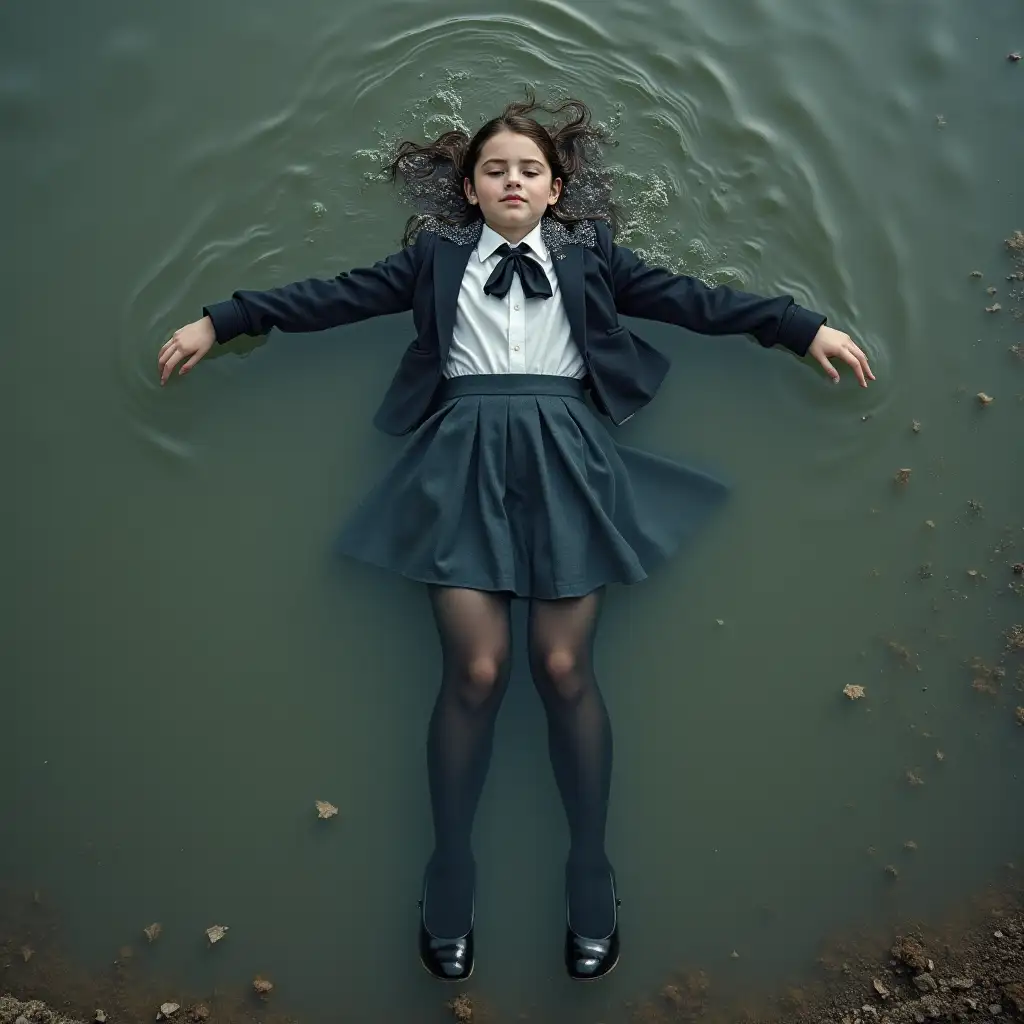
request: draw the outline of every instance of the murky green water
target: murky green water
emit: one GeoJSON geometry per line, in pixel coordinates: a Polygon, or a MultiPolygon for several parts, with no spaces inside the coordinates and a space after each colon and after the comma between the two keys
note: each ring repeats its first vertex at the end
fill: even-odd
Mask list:
{"type": "Polygon", "coordinates": [[[430,840],[422,746],[439,663],[425,598],[414,585],[329,558],[335,528],[401,443],[373,432],[369,420],[411,330],[404,317],[221,351],[185,382],[159,390],[154,355],[169,332],[236,287],[260,287],[371,262],[395,248],[406,213],[373,177],[383,139],[490,117],[524,83],[581,96],[618,129],[622,193],[636,220],[629,242],[694,273],[767,292],[790,289],[865,344],[880,381],[867,392],[833,385],[781,352],[648,326],[643,334],[675,357],[660,400],[620,432],[622,440],[716,468],[736,484],[735,501],[694,550],[639,588],[612,592],[599,641],[600,673],[617,732],[610,847],[622,888],[623,963],[601,986],[571,987],[560,966],[564,824],[548,766],[542,716],[520,656],[478,825],[478,992],[510,1020],[617,1021],[682,965],[706,968],[720,993],[776,984],[809,972],[822,937],[908,913],[937,914],[967,897],[1022,851],[1024,732],[1013,724],[1015,658],[996,698],[972,691],[968,657],[998,660],[1004,630],[1024,617],[1007,562],[1024,559],[1024,365],[1006,352],[1024,333],[1012,317],[1003,238],[1024,223],[1024,67],[1004,58],[1024,43],[1020,3],[835,3],[530,2],[502,10],[462,1],[255,5],[230,0],[72,5],[46,0],[0,10],[5,410],[4,740],[0,747],[0,872],[60,906],[77,956],[98,970],[149,921],[162,921],[165,936],[147,954],[153,972],[201,988],[243,986],[259,970],[277,982],[276,1005],[321,1020],[440,1020],[447,997],[415,962],[416,895],[430,840]],[[218,922],[232,929],[216,950],[203,949],[203,929],[218,922]],[[331,823],[313,820],[318,797],[342,808],[331,823]],[[846,702],[844,685],[865,685],[866,701],[846,702]],[[905,667],[885,645],[891,639],[912,652],[905,667]],[[907,488],[891,482],[902,466],[914,469],[907,488]]]}

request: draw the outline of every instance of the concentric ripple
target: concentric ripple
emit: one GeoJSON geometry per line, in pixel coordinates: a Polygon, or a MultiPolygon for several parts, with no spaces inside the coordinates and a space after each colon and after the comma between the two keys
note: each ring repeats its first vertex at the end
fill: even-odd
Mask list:
{"type": "MultiPolygon", "coordinates": [[[[349,45],[358,14],[344,11],[317,41],[288,103],[180,156],[181,180],[209,184],[207,202],[142,277],[128,305],[122,354],[128,390],[153,391],[152,350],[134,343],[141,333],[156,345],[209,299],[239,286],[261,286],[374,260],[396,246],[401,214],[378,172],[401,137],[428,138],[455,127],[470,131],[529,82],[543,98],[582,97],[613,131],[620,145],[609,153],[626,219],[619,239],[649,260],[706,280],[764,292],[790,291],[803,303],[827,312],[833,325],[852,333],[868,352],[881,379],[889,368],[892,344],[913,344],[912,318],[902,298],[903,255],[889,224],[856,215],[869,199],[846,164],[840,126],[796,74],[769,61],[755,81],[744,58],[760,44],[756,12],[738,26],[681,12],[673,45],[651,48],[649,27],[635,22],[627,6],[617,21],[596,20],[589,8],[538,0],[510,11],[453,13],[420,22],[408,6],[389,2],[375,8],[380,33],[357,55],[349,45]],[[858,246],[870,246],[894,287],[886,333],[857,306],[862,283],[854,281],[846,255],[852,233],[858,246]],[[395,94],[409,98],[396,108],[395,94]]],[[[822,380],[801,372],[772,377],[773,401],[811,413],[830,400],[822,380]]],[[[809,44],[840,65],[850,59],[824,26],[805,29],[809,44]]],[[[827,467],[839,465],[861,439],[852,428],[841,444],[816,455],[827,467]]],[[[880,387],[873,390],[861,415],[879,415],[895,392],[880,387]]],[[[131,403],[132,415],[146,418],[148,398],[131,403]]]]}

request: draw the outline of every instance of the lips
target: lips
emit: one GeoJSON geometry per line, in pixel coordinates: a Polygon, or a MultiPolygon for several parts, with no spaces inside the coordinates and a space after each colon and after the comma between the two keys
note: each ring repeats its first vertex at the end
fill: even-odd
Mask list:
{"type": "Polygon", "coordinates": [[[511,196],[500,200],[504,203],[510,203],[517,204],[525,202],[521,197],[515,196],[511,196]]]}

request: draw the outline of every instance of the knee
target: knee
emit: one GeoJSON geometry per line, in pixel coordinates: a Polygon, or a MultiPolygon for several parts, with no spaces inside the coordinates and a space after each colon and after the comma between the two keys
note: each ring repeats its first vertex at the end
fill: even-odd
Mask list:
{"type": "Polygon", "coordinates": [[[460,695],[462,702],[471,707],[480,707],[503,688],[507,670],[507,658],[501,655],[487,654],[480,654],[468,660],[464,667],[460,695]]]}
{"type": "Polygon", "coordinates": [[[575,701],[584,689],[586,673],[582,672],[578,654],[572,650],[564,648],[555,648],[541,653],[540,664],[535,666],[534,675],[537,682],[543,685],[550,695],[567,702],[575,701]]]}

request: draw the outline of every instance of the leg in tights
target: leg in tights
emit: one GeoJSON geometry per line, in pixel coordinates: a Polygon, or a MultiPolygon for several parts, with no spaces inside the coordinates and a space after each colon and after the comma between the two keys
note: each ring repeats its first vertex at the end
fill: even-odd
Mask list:
{"type": "Polygon", "coordinates": [[[593,671],[593,643],[603,589],[579,598],[531,602],[529,630],[530,667],[547,714],[550,758],[569,824],[571,844],[567,873],[571,927],[578,933],[591,938],[603,938],[611,932],[614,918],[614,902],[604,845],[612,760],[612,738],[609,717],[593,671]]]}
{"type": "Polygon", "coordinates": [[[427,743],[429,781],[435,836],[435,849],[428,868],[427,928],[437,937],[456,937],[468,931],[471,919],[474,866],[471,845],[473,820],[490,762],[495,720],[509,680],[509,596],[459,588],[429,586],[429,594],[441,644],[443,663],[441,686],[430,722],[427,743]]]}

